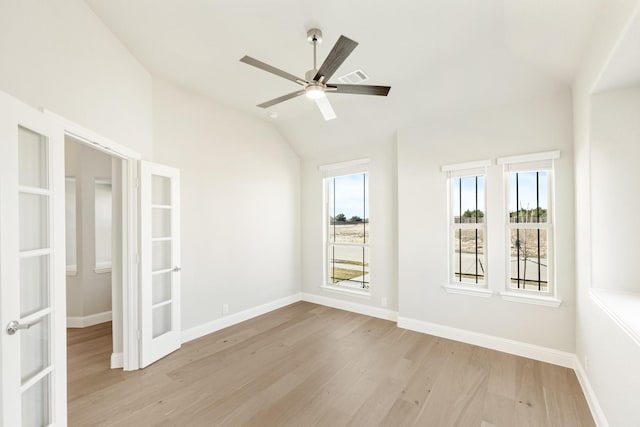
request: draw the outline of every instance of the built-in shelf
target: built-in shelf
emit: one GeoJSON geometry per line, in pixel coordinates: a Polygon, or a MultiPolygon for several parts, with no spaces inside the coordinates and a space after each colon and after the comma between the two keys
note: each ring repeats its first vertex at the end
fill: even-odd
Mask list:
{"type": "Polygon", "coordinates": [[[633,292],[604,289],[590,289],[590,298],[638,345],[640,345],[640,317],[638,313],[640,313],[640,292],[633,292]]]}

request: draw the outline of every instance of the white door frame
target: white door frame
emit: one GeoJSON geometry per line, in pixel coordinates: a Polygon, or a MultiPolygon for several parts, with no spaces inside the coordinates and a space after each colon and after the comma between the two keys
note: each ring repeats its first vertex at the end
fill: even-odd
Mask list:
{"type": "Polygon", "coordinates": [[[142,157],[139,153],[98,134],[48,110],[42,109],[45,114],[56,119],[63,126],[65,134],[97,150],[122,160],[122,248],[122,277],[123,343],[123,370],[136,370],[140,368],[139,347],[139,244],[138,215],[139,197],[138,193],[139,183],[139,175],[138,164],[142,157]]]}

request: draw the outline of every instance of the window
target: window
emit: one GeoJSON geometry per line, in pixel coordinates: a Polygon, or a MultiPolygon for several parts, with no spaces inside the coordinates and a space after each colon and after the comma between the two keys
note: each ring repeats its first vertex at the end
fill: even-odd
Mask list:
{"type": "Polygon", "coordinates": [[[487,264],[486,259],[486,212],[485,183],[486,167],[490,163],[486,161],[457,165],[443,166],[443,171],[447,171],[449,187],[449,256],[449,284],[454,285],[466,285],[474,287],[486,287],[487,264]]]}
{"type": "Polygon", "coordinates": [[[94,187],[95,191],[95,269],[96,273],[102,273],[109,272],[111,268],[111,250],[112,208],[112,188],[110,179],[102,179],[96,178],[94,187]]]}
{"type": "Polygon", "coordinates": [[[73,275],[77,274],[76,243],[76,181],[75,177],[66,177],[65,182],[65,207],[66,231],[65,235],[66,247],[66,269],[67,275],[73,275]]]}
{"type": "Polygon", "coordinates": [[[530,156],[507,159],[499,159],[499,163],[504,164],[507,190],[507,231],[507,253],[508,259],[507,274],[507,287],[509,291],[520,291],[539,294],[553,294],[553,237],[554,233],[553,212],[553,159],[557,157],[558,152],[532,155],[533,159],[526,161],[530,156]]]}
{"type": "MultiPolygon", "coordinates": [[[[324,178],[325,196],[325,260],[325,285],[347,289],[368,290],[370,286],[369,261],[369,235],[370,231],[369,212],[369,176],[368,171],[364,170],[354,173],[337,175],[342,171],[333,169],[330,177],[324,178]]],[[[363,169],[366,165],[361,165],[356,169],[363,169]]]]}

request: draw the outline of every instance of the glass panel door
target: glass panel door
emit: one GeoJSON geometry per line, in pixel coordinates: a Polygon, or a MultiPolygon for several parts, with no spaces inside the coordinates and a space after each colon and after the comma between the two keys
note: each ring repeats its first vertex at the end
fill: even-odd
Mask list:
{"type": "Polygon", "coordinates": [[[142,246],[141,262],[142,278],[141,289],[142,311],[142,330],[141,367],[145,366],[180,347],[180,310],[178,285],[180,280],[179,253],[179,173],[177,169],[142,161],[141,170],[141,208],[142,222],[141,226],[142,246]]]}
{"type": "Polygon", "coordinates": [[[2,399],[0,424],[10,426],[39,426],[66,423],[66,359],[64,312],[64,174],[63,131],[45,115],[24,105],[0,92],[0,201],[0,234],[3,238],[0,247],[0,300],[3,331],[1,339],[2,399]]]}

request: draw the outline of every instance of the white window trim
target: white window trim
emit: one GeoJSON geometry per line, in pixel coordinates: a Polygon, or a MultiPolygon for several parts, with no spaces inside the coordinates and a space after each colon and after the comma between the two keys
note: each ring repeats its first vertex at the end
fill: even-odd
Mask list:
{"type": "Polygon", "coordinates": [[[473,296],[480,297],[489,298],[495,293],[484,286],[478,286],[462,284],[447,284],[442,287],[447,293],[461,295],[473,296]]]}
{"type": "Polygon", "coordinates": [[[441,166],[442,172],[447,172],[447,207],[448,241],[447,253],[448,261],[448,273],[447,284],[443,286],[446,292],[453,294],[475,296],[488,298],[492,296],[493,292],[489,289],[489,270],[487,261],[488,257],[487,232],[487,168],[492,165],[491,159],[478,161],[446,165],[441,166]],[[456,228],[481,229],[484,235],[484,283],[478,285],[456,281],[454,280],[455,268],[455,262],[452,252],[455,246],[454,237],[454,230],[456,228]],[[457,177],[463,177],[465,176],[483,176],[485,185],[484,192],[484,198],[485,214],[484,221],[480,224],[456,224],[453,219],[452,208],[453,179],[457,177]]]}
{"type": "MultiPolygon", "coordinates": [[[[505,289],[500,292],[500,296],[507,301],[539,305],[557,308],[563,303],[557,296],[555,233],[555,162],[560,156],[560,150],[553,151],[498,158],[496,163],[503,166],[503,186],[504,206],[503,211],[505,226],[505,289]],[[509,166],[514,165],[540,162],[551,161],[551,166],[548,170],[548,182],[549,206],[547,210],[547,219],[546,223],[511,223],[509,213],[509,166]],[[511,285],[510,232],[512,228],[529,229],[545,229],[547,233],[547,259],[549,263],[547,276],[548,280],[546,292],[513,288],[511,285]],[[514,228],[515,224],[520,226],[514,228]]],[[[544,169],[531,169],[535,171],[544,169]]]]}
{"type": "MultiPolygon", "coordinates": [[[[322,283],[319,287],[323,290],[362,297],[370,298],[373,279],[371,268],[369,271],[369,289],[337,286],[333,284],[329,283],[328,263],[329,255],[328,256],[330,242],[328,237],[329,233],[329,228],[328,224],[330,215],[329,210],[329,187],[328,183],[330,178],[361,173],[369,173],[369,168],[371,161],[369,158],[359,159],[336,163],[321,165],[317,168],[323,174],[323,272],[322,283]]],[[[371,236],[368,242],[357,246],[363,246],[368,248],[369,252],[369,258],[371,261],[371,236]]],[[[369,224],[371,221],[371,212],[369,212],[369,224]]]]}

